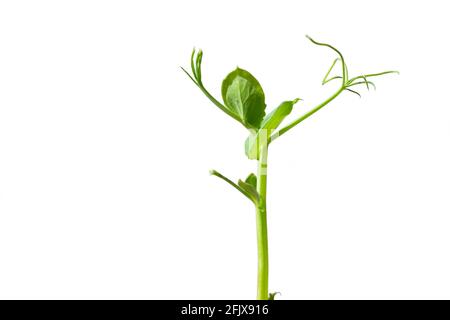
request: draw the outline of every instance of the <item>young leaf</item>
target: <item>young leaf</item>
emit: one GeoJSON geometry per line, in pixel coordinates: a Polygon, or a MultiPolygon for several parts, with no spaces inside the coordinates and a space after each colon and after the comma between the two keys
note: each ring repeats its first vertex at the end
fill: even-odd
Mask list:
{"type": "Polygon", "coordinates": [[[291,101],[285,101],[281,103],[278,107],[264,117],[264,118],[261,125],[261,129],[265,129],[272,130],[276,129],[279,126],[286,116],[290,114],[293,108],[293,105],[299,101],[300,99],[299,100],[298,98],[291,101]]]}
{"type": "Polygon", "coordinates": [[[278,294],[282,294],[279,292],[275,292],[273,293],[269,293],[268,301],[269,300],[275,300],[275,296],[278,294]]]}
{"type": "Polygon", "coordinates": [[[259,196],[256,190],[253,186],[248,183],[244,182],[241,180],[238,181],[238,184],[234,183],[234,182],[217,171],[215,170],[210,170],[210,174],[215,176],[223,180],[236,189],[244,195],[250,200],[256,204],[259,199],[259,196]]]}
{"type": "Polygon", "coordinates": [[[256,189],[257,185],[257,178],[255,174],[252,173],[246,178],[245,182],[251,185],[256,189]]]}
{"type": "Polygon", "coordinates": [[[258,81],[248,71],[238,68],[226,76],[222,84],[222,95],[224,103],[228,110],[235,114],[247,128],[251,129],[252,128],[256,129],[259,128],[265,114],[265,96],[262,88],[258,81]]]}
{"type": "Polygon", "coordinates": [[[259,158],[258,153],[257,143],[257,139],[258,133],[252,132],[247,138],[245,142],[245,153],[247,157],[251,160],[254,160],[259,158]]]}
{"type": "Polygon", "coordinates": [[[259,200],[259,195],[255,187],[252,185],[248,183],[241,180],[239,180],[238,183],[239,187],[243,189],[250,199],[256,204],[258,204],[259,200]]]}
{"type": "Polygon", "coordinates": [[[276,129],[280,125],[284,118],[290,114],[293,108],[293,105],[301,99],[298,98],[291,101],[284,101],[276,108],[271,112],[265,116],[261,124],[260,130],[256,133],[251,133],[248,137],[245,142],[245,153],[249,159],[254,160],[259,158],[258,153],[258,139],[264,138],[261,133],[263,132],[266,133],[265,139],[266,138],[270,137],[272,131],[276,129]]]}

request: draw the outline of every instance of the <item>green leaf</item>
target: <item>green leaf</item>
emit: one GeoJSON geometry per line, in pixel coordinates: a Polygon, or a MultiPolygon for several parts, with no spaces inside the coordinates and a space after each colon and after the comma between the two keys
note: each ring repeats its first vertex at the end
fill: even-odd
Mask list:
{"type": "Polygon", "coordinates": [[[259,200],[259,195],[255,187],[249,183],[239,180],[238,183],[239,187],[243,189],[250,199],[256,204],[258,204],[259,200]]]}
{"type": "Polygon", "coordinates": [[[236,115],[247,128],[259,128],[265,114],[265,96],[261,86],[254,76],[251,75],[248,71],[238,68],[226,76],[222,84],[222,97],[225,104],[229,111],[236,115]]]}
{"type": "Polygon", "coordinates": [[[298,98],[291,101],[285,101],[281,103],[278,107],[264,117],[264,118],[261,125],[261,129],[265,129],[272,130],[276,129],[281,123],[284,119],[284,118],[290,114],[293,108],[293,105],[297,103],[300,99],[299,100],[298,98]]]}
{"type": "Polygon", "coordinates": [[[276,108],[271,112],[265,116],[261,124],[261,127],[257,133],[253,132],[249,135],[245,142],[245,153],[249,159],[254,160],[259,158],[258,153],[258,139],[268,139],[273,131],[280,125],[285,118],[287,116],[291,113],[294,104],[301,100],[297,98],[291,101],[284,101],[276,108]]]}
{"type": "Polygon", "coordinates": [[[256,192],[256,187],[255,187],[249,183],[245,182],[241,180],[238,181],[238,185],[231,180],[223,175],[219,172],[215,170],[210,170],[210,174],[215,176],[223,180],[240,192],[244,195],[256,205],[258,204],[259,200],[259,196],[257,190],[256,192]]]}
{"type": "Polygon", "coordinates": [[[275,296],[278,294],[281,294],[279,292],[275,292],[273,293],[269,293],[268,301],[269,300],[275,300],[275,296]]]}
{"type": "Polygon", "coordinates": [[[245,182],[251,185],[256,189],[257,185],[257,178],[255,174],[252,173],[246,178],[245,182]]]}
{"type": "Polygon", "coordinates": [[[258,154],[257,141],[257,133],[253,132],[247,137],[247,138],[245,142],[245,153],[247,157],[251,160],[254,160],[259,158],[258,154]]]}

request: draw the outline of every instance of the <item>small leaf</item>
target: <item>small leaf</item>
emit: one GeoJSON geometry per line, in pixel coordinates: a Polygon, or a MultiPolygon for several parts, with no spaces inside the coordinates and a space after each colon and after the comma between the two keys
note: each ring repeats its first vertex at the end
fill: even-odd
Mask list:
{"type": "Polygon", "coordinates": [[[265,96],[261,86],[254,76],[247,71],[236,67],[236,70],[227,75],[222,84],[222,97],[226,107],[239,118],[246,128],[259,128],[265,114],[265,96]]]}
{"type": "Polygon", "coordinates": [[[252,132],[247,138],[245,142],[245,153],[250,160],[254,160],[259,158],[258,154],[257,141],[257,133],[252,132]]]}
{"type": "Polygon", "coordinates": [[[258,204],[259,200],[259,195],[255,187],[252,185],[248,183],[241,180],[239,180],[238,183],[239,187],[243,189],[248,195],[251,200],[256,204],[258,204]]]}
{"type": "Polygon", "coordinates": [[[252,174],[249,174],[245,181],[247,183],[251,185],[256,189],[257,185],[257,178],[255,174],[251,173],[252,174]]]}
{"type": "Polygon", "coordinates": [[[276,129],[281,123],[284,119],[284,118],[290,114],[293,108],[293,105],[297,103],[300,99],[298,98],[291,101],[285,101],[283,102],[276,108],[271,112],[265,116],[261,124],[261,129],[265,129],[272,130],[276,129]]]}
{"type": "Polygon", "coordinates": [[[259,201],[259,196],[256,190],[253,186],[248,183],[244,182],[241,180],[238,181],[238,185],[231,180],[223,175],[219,172],[215,170],[210,170],[210,174],[215,176],[223,180],[236,189],[244,195],[256,205],[259,201]]]}
{"type": "Polygon", "coordinates": [[[259,159],[259,150],[258,145],[264,141],[261,139],[268,139],[270,136],[270,132],[271,130],[264,129],[260,129],[257,133],[251,132],[249,136],[247,138],[245,142],[245,152],[247,156],[250,160],[254,160],[259,159]]]}
{"type": "Polygon", "coordinates": [[[273,293],[269,293],[268,301],[269,300],[275,300],[275,296],[278,294],[282,294],[279,292],[275,292],[273,293]]]}
{"type": "Polygon", "coordinates": [[[276,108],[271,112],[265,116],[257,133],[253,132],[248,136],[245,142],[245,153],[249,159],[254,160],[259,158],[258,151],[258,139],[269,139],[272,132],[274,130],[280,125],[285,118],[287,116],[291,113],[294,104],[301,100],[297,98],[291,101],[284,101],[276,108]]]}

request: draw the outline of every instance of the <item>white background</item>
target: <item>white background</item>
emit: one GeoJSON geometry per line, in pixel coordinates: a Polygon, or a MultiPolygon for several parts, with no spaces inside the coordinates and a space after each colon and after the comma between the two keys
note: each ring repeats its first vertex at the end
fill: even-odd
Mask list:
{"type": "Polygon", "coordinates": [[[238,65],[252,72],[265,88],[268,111],[286,99],[304,98],[295,108],[291,120],[327,98],[336,88],[337,82],[321,87],[321,79],[335,56],[331,50],[311,44],[305,34],[338,47],[345,54],[351,75],[397,68],[402,73],[376,79],[377,91],[361,90],[362,99],[348,92],[270,146],[268,202],[270,253],[270,291],[281,291],[280,299],[341,299],[450,298],[450,136],[448,12],[445,1],[193,1],[2,1],[0,5],[0,298],[65,298],[183,299],[254,298],[256,290],[256,249],[254,211],[247,199],[207,173],[212,167],[235,179],[243,178],[256,167],[242,152],[247,130],[213,106],[178,68],[188,65],[193,45],[204,49],[203,75],[206,86],[219,97],[221,80],[238,65]]]}

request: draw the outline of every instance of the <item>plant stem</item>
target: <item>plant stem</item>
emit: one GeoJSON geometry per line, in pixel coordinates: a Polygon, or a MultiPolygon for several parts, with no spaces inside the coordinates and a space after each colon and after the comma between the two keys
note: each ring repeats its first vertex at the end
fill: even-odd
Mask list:
{"type": "Polygon", "coordinates": [[[261,139],[259,139],[259,155],[257,175],[257,190],[259,194],[259,202],[256,208],[257,245],[258,253],[258,265],[257,288],[257,300],[267,300],[269,296],[268,287],[269,266],[268,249],[267,221],[266,202],[267,178],[267,167],[268,145],[268,134],[266,130],[262,135],[261,139]]]}
{"type": "Polygon", "coordinates": [[[285,127],[281,129],[276,133],[274,135],[272,138],[269,138],[269,143],[278,138],[301,122],[309,117],[321,109],[336,98],[340,93],[346,89],[346,87],[342,85],[333,95],[323,102],[302,116],[285,127]]]}

